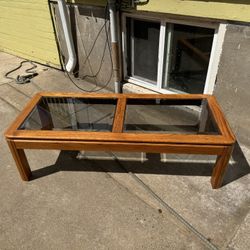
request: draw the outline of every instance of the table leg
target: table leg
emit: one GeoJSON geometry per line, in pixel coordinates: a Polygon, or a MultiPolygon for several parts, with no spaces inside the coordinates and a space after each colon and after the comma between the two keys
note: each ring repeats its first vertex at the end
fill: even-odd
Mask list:
{"type": "Polygon", "coordinates": [[[17,149],[14,142],[10,140],[8,140],[8,144],[13,157],[16,163],[16,165],[22,179],[22,180],[27,181],[29,180],[32,174],[24,151],[23,149],[17,149]]]}
{"type": "Polygon", "coordinates": [[[223,178],[227,168],[231,155],[233,150],[233,146],[228,146],[223,150],[222,154],[217,156],[217,159],[213,169],[211,180],[212,187],[215,189],[220,188],[222,184],[223,178]]]}

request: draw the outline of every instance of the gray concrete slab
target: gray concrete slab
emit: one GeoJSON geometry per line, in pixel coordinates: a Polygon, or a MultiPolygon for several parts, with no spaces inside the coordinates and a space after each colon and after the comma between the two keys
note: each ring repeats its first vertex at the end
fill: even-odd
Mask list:
{"type": "MultiPolygon", "coordinates": [[[[3,249],[108,249],[139,249],[144,248],[153,249],[203,249],[204,245],[181,225],[164,214],[160,214],[117,183],[105,173],[70,171],[70,168],[75,169],[77,163],[66,155],[61,155],[60,161],[69,171],[53,173],[45,178],[39,178],[28,183],[22,183],[17,175],[6,174],[1,182],[1,198],[5,201],[0,210],[1,215],[0,232],[0,244],[3,249]]],[[[41,156],[38,152],[34,154],[30,164],[34,164],[41,156]]],[[[49,159],[53,160],[49,153],[46,158],[46,167],[49,159]]],[[[90,167],[93,163],[85,161],[84,166],[90,167]]],[[[8,158],[9,165],[14,171],[14,166],[8,158]]],[[[78,169],[83,166],[78,164],[78,169]]]]}
{"type": "MultiPolygon", "coordinates": [[[[12,158],[2,134],[0,140],[1,144],[0,151],[1,162],[0,175],[0,247],[4,249],[85,249],[206,249],[210,246],[202,242],[198,236],[189,229],[178,219],[169,212],[164,203],[169,205],[218,248],[242,249],[249,244],[248,235],[248,218],[250,201],[249,188],[249,148],[241,145],[236,147],[236,151],[227,174],[224,187],[218,190],[212,190],[209,182],[213,158],[185,156],[181,158],[174,155],[162,156],[155,154],[144,154],[108,153],[92,152],[86,153],[83,160],[76,160],[76,152],[42,151],[27,151],[28,158],[34,174],[34,179],[27,183],[21,181],[12,158]],[[137,176],[144,182],[146,186],[162,199],[160,203],[135,177],[137,176]]],[[[17,85],[13,82],[5,84],[1,75],[0,98],[0,130],[3,132],[29,99],[37,92],[43,90],[54,91],[77,91],[64,74],[58,70],[49,69],[41,72],[31,83],[24,85],[17,85]]],[[[0,52],[0,62],[6,64],[1,58],[7,55],[0,52]]],[[[93,84],[81,83],[91,88],[93,84]]],[[[20,59],[13,58],[16,63],[20,59]]],[[[13,67],[14,61],[9,67],[13,67]]]]}
{"type": "Polygon", "coordinates": [[[250,214],[248,214],[246,218],[245,218],[243,222],[240,226],[234,237],[228,246],[227,250],[228,249],[232,249],[239,250],[246,249],[250,249],[250,243],[249,239],[250,231],[250,214]]]}
{"type": "MultiPolygon", "coordinates": [[[[220,189],[216,190],[211,189],[210,180],[211,172],[214,160],[214,157],[209,157],[189,155],[180,156],[170,155],[161,159],[159,154],[148,154],[143,156],[139,153],[135,154],[114,153],[119,160],[122,167],[128,172],[132,172],[141,180],[157,195],[167,204],[173,208],[184,218],[201,233],[207,237],[214,244],[220,248],[224,248],[235,234],[244,219],[249,212],[250,205],[249,192],[249,180],[250,176],[246,175],[234,181],[231,180],[230,172],[234,172],[233,176],[237,176],[233,168],[239,168],[243,166],[237,165],[232,158],[229,168],[229,172],[225,178],[225,181],[231,181],[220,189]]],[[[120,169],[120,173],[115,163],[113,163],[113,157],[108,153],[106,157],[100,156],[100,153],[85,153],[85,157],[92,160],[100,158],[106,160],[106,164],[103,164],[103,168],[110,172],[113,172],[112,176],[134,193],[153,207],[158,207],[162,208],[161,204],[158,202],[144,190],[138,190],[138,183],[127,178],[122,177],[124,170],[120,169]]],[[[246,239],[249,236],[245,235],[246,239]]]]}

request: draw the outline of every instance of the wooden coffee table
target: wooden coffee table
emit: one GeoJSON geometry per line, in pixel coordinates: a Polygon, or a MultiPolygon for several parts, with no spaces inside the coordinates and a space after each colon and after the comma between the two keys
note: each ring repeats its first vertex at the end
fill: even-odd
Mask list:
{"type": "Polygon", "coordinates": [[[41,149],[107,151],[130,151],[156,153],[188,154],[218,155],[212,172],[211,183],[213,188],[219,188],[222,184],[223,179],[232,151],[235,142],[235,138],[215,98],[209,95],[174,95],[100,94],[43,92],[35,95],[6,132],[5,136],[22,179],[28,182],[32,173],[23,149],[41,149]]]}

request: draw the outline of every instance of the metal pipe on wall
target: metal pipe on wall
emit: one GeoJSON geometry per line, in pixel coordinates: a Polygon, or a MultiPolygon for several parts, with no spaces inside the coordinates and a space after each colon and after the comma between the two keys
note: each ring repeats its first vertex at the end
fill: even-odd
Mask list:
{"type": "Polygon", "coordinates": [[[120,69],[119,50],[118,38],[117,23],[117,17],[116,0],[108,0],[109,11],[110,21],[110,27],[111,39],[112,51],[113,71],[115,88],[115,92],[117,93],[121,93],[122,91],[122,86],[120,76],[120,69]]]}
{"type": "Polygon", "coordinates": [[[76,63],[76,55],[75,51],[74,44],[71,31],[70,22],[68,14],[66,5],[65,0],[57,0],[58,4],[58,8],[62,25],[63,31],[63,32],[65,39],[68,55],[68,60],[65,67],[68,72],[72,72],[74,70],[76,63]]]}

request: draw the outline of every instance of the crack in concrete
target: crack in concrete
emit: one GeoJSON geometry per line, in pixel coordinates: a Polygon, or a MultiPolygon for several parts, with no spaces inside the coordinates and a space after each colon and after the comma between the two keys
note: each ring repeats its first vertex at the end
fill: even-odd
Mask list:
{"type": "Polygon", "coordinates": [[[7,85],[12,88],[14,89],[19,93],[27,97],[27,98],[31,99],[31,96],[28,95],[23,92],[17,88],[16,88],[11,84],[8,83],[7,85]]]}
{"type": "Polygon", "coordinates": [[[0,96],[0,99],[7,104],[13,109],[19,112],[20,112],[22,111],[18,109],[18,108],[8,101],[0,96]]]}
{"type": "MultiPolygon", "coordinates": [[[[140,186],[142,186],[145,191],[149,194],[164,208],[186,227],[188,231],[193,233],[197,238],[201,240],[204,245],[210,249],[214,250],[218,250],[217,246],[216,246],[212,243],[201,233],[197,230],[185,219],[171,207],[164,201],[147,185],[141,180],[138,176],[131,172],[128,172],[127,170],[117,158],[113,153],[113,157],[114,161],[116,161],[121,168],[122,169],[126,171],[128,175],[132,177],[140,186]]],[[[134,193],[128,188],[121,183],[108,173],[107,173],[114,181],[124,188],[130,193],[146,204],[146,205],[155,210],[155,208],[153,207],[145,201],[140,197],[134,193]]]]}
{"type": "Polygon", "coordinates": [[[243,216],[238,225],[235,229],[228,241],[226,242],[225,243],[223,247],[224,250],[224,248],[227,249],[233,241],[241,227],[243,223],[247,217],[250,212],[250,209],[248,209],[248,210],[245,215],[246,216],[243,216]]]}

